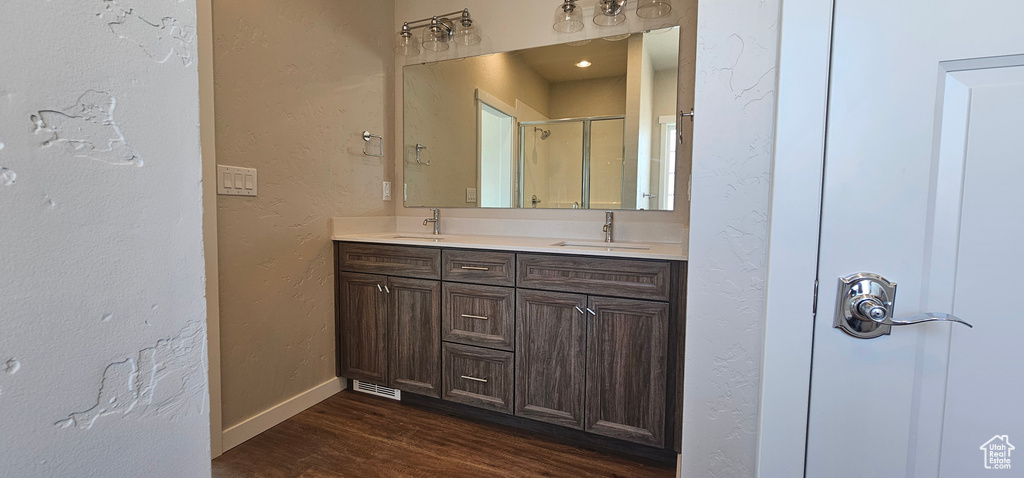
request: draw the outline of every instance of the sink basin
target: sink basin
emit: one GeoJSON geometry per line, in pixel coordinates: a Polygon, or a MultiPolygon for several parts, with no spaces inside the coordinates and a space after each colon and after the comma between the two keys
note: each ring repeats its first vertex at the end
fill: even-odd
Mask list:
{"type": "Polygon", "coordinates": [[[571,248],[585,248],[611,250],[630,250],[643,251],[650,250],[651,246],[645,244],[633,243],[616,243],[573,241],[565,241],[554,244],[552,246],[571,248]]]}
{"type": "Polygon", "coordinates": [[[436,242],[443,241],[448,237],[441,235],[429,235],[407,234],[391,234],[383,237],[389,239],[410,240],[414,240],[430,242],[436,242]]]}

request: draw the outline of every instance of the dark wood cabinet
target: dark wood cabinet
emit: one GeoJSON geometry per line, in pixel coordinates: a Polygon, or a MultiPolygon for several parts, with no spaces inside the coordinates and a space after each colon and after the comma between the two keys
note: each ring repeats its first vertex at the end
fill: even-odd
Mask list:
{"type": "Polygon", "coordinates": [[[584,392],[586,339],[586,296],[577,294],[521,290],[518,294],[517,301],[518,317],[517,322],[515,415],[573,428],[582,429],[584,425],[584,392]]]}
{"type": "Polygon", "coordinates": [[[440,359],[440,281],[389,277],[387,287],[389,323],[389,386],[396,389],[434,397],[440,397],[441,382],[440,359]]]}
{"type": "Polygon", "coordinates": [[[352,273],[340,273],[339,278],[339,316],[339,338],[340,374],[346,377],[381,384],[388,384],[388,327],[387,302],[383,288],[387,281],[387,276],[352,273]]]}
{"type": "Polygon", "coordinates": [[[682,371],[686,262],[526,253],[338,242],[336,246],[339,375],[407,391],[414,401],[420,395],[458,404],[499,412],[505,417],[558,431],[639,449],[678,450],[681,425],[682,371]]]}
{"type": "Polygon", "coordinates": [[[590,297],[588,306],[593,312],[587,320],[587,352],[586,369],[587,381],[585,429],[593,433],[655,446],[664,446],[665,429],[669,303],[663,303],[601,297],[590,297]]]}
{"type": "Polygon", "coordinates": [[[349,243],[340,243],[336,246],[338,283],[337,317],[340,376],[437,398],[441,394],[440,294],[440,249],[349,243]]]}

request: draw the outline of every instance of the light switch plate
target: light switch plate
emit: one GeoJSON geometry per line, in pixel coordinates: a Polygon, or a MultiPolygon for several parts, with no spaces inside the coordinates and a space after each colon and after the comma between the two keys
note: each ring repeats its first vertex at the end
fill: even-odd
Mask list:
{"type": "Polygon", "coordinates": [[[466,202],[469,203],[476,203],[477,199],[477,189],[475,188],[467,188],[466,191],[466,202]]]}
{"type": "Polygon", "coordinates": [[[382,197],[383,201],[392,201],[392,183],[389,181],[384,181],[382,189],[382,197]]]}
{"type": "Polygon", "coordinates": [[[257,169],[218,165],[218,194],[222,195],[243,196],[257,196],[257,169]]]}

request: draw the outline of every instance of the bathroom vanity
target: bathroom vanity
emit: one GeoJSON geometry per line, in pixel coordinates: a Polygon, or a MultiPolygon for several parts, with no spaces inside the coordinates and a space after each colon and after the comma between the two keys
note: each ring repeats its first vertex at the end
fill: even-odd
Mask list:
{"type": "Polygon", "coordinates": [[[338,376],[402,390],[402,401],[431,406],[440,410],[555,435],[574,443],[610,448],[658,459],[673,459],[679,448],[686,264],[682,246],[653,244],[641,246],[521,238],[373,234],[335,237],[338,376]]]}

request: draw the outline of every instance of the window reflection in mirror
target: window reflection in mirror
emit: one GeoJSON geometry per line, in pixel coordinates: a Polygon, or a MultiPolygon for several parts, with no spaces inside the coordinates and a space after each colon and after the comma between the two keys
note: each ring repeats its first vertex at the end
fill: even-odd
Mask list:
{"type": "Polygon", "coordinates": [[[675,196],[676,130],[679,28],[675,27],[622,37],[593,40],[410,66],[404,68],[404,162],[406,206],[448,207],[672,210],[675,196]],[[416,144],[425,146],[416,157],[416,144]]]}

